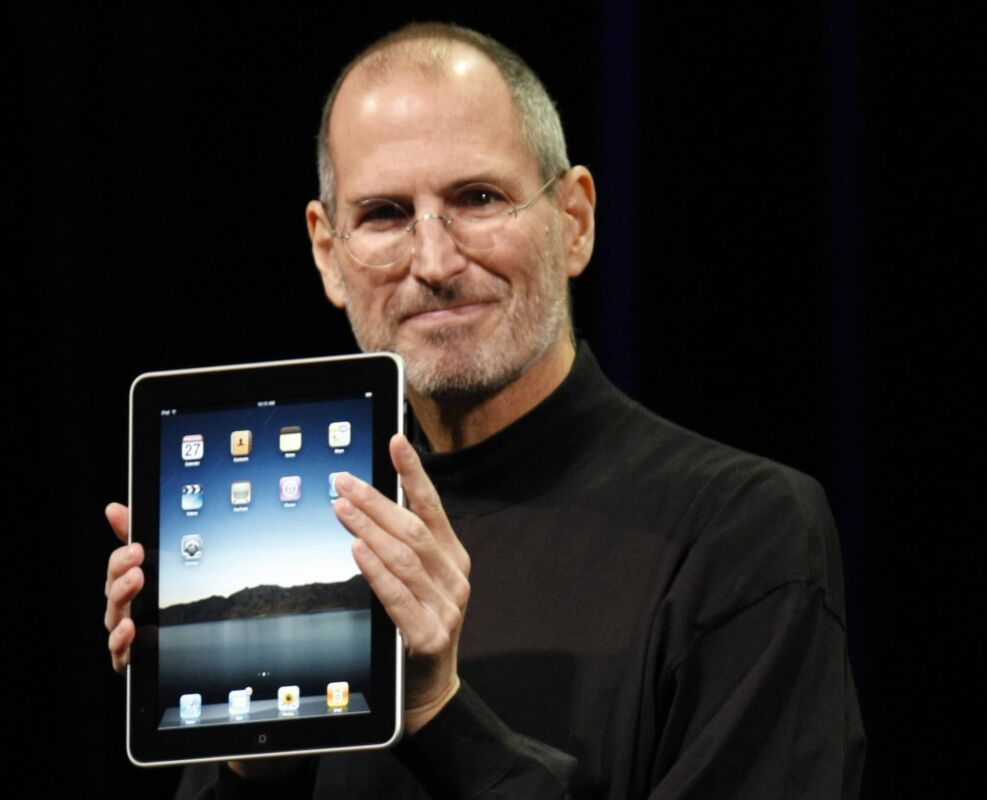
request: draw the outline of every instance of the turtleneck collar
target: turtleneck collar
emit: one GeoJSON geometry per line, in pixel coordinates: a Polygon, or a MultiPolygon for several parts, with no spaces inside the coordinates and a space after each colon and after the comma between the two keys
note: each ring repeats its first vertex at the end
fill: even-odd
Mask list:
{"type": "Polygon", "coordinates": [[[560,386],[537,406],[512,424],[476,445],[446,453],[422,453],[422,461],[437,488],[449,513],[477,513],[520,501],[537,494],[543,487],[556,481],[557,473],[592,448],[607,422],[630,402],[606,378],[586,343],[580,341],[572,368],[560,386]]]}

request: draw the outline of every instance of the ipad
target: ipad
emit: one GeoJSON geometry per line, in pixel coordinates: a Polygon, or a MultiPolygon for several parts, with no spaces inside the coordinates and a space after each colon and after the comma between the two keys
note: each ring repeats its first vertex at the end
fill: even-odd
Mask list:
{"type": "Polygon", "coordinates": [[[387,443],[404,425],[403,364],[398,356],[385,353],[150,373],[137,377],[130,390],[130,537],[145,546],[145,585],[131,609],[137,631],[128,672],[127,748],[130,759],[140,766],[387,747],[400,736],[403,704],[403,650],[399,634],[359,572],[350,552],[352,538],[333,514],[334,478],[345,471],[361,477],[400,504],[401,492],[387,443]]]}

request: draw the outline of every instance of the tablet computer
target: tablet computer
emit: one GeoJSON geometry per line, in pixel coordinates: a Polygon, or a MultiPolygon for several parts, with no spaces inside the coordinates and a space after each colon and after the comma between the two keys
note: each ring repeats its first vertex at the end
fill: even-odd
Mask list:
{"type": "Polygon", "coordinates": [[[392,354],[363,355],[149,373],[137,377],[130,390],[130,538],[145,547],[145,585],[131,607],[136,630],[128,673],[127,749],[130,759],[139,766],[386,747],[400,736],[403,705],[402,644],[398,632],[360,574],[350,552],[352,538],[333,514],[335,475],[346,471],[369,481],[385,495],[401,503],[401,491],[387,445],[404,424],[403,364],[392,354]]]}

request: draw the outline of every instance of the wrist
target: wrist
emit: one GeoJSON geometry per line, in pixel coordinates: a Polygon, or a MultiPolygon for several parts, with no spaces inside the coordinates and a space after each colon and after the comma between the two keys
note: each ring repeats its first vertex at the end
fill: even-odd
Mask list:
{"type": "Polygon", "coordinates": [[[446,689],[435,698],[413,708],[405,709],[404,730],[409,734],[415,734],[429,722],[447,705],[460,689],[461,682],[457,673],[446,689]]]}

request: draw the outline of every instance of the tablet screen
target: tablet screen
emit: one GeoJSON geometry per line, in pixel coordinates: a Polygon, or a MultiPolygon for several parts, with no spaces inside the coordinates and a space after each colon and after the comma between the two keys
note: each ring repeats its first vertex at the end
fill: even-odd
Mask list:
{"type": "MultiPolygon", "coordinates": [[[[346,471],[384,488],[396,485],[385,444],[396,428],[395,394],[366,372],[370,361],[363,358],[145,376],[139,411],[144,423],[134,427],[135,436],[146,437],[154,427],[155,481],[135,481],[133,536],[149,550],[140,610],[134,614],[142,643],[135,643],[133,664],[140,678],[133,700],[139,700],[143,763],[332,749],[387,743],[395,728],[394,632],[352,559],[352,538],[333,514],[335,476],[346,471]],[[323,373],[316,385],[304,379],[320,366],[323,373]],[[156,505],[152,532],[147,501],[156,505]]],[[[150,447],[133,443],[135,458],[148,466],[150,447]]]]}

